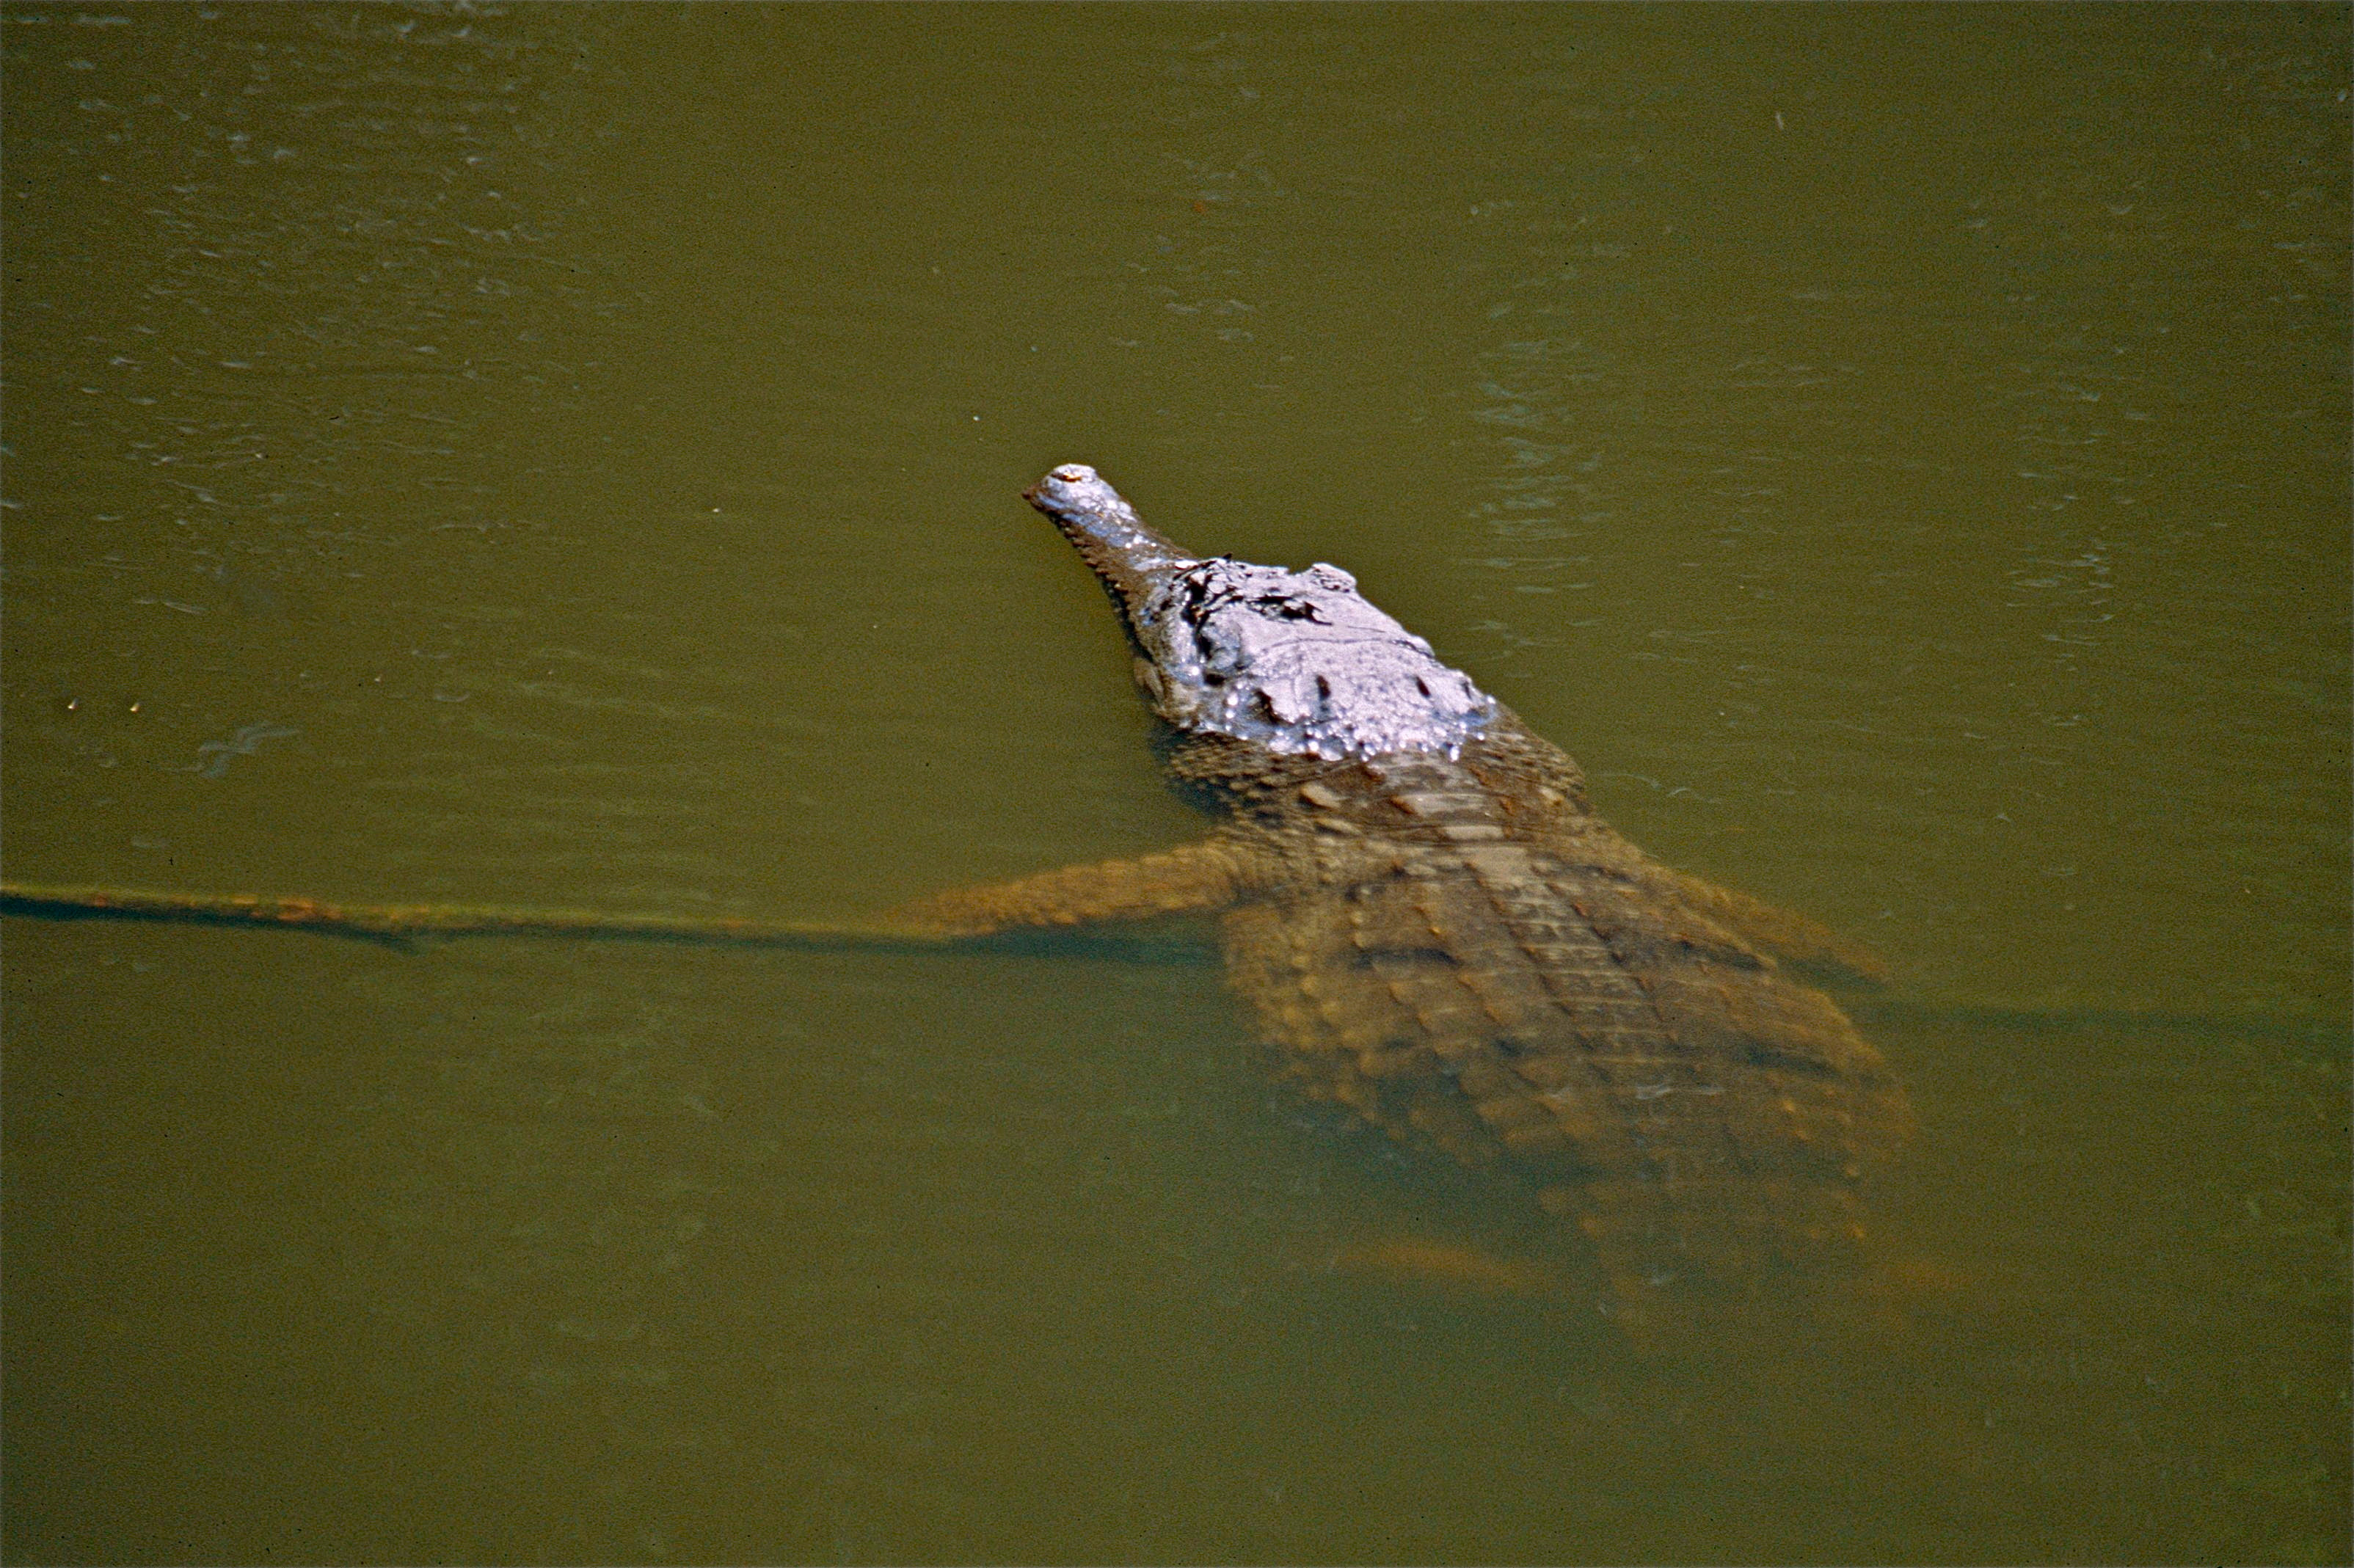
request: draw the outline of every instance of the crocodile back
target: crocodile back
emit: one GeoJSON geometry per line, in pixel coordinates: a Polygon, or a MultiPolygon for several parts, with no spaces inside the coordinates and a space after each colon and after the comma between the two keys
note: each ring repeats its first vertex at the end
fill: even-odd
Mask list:
{"type": "Polygon", "coordinates": [[[1363,854],[1349,875],[1328,874],[1226,915],[1224,930],[1230,977],[1312,1094],[1341,1103],[1404,1141],[1433,1144],[1469,1165],[1501,1168],[1531,1181],[1545,1207],[1585,1232],[1622,1291],[1677,1279],[1745,1280],[1774,1260],[1813,1266],[1847,1250],[1860,1234],[1855,1188],[1907,1135],[1911,1117],[1900,1086],[1837,1007],[1640,872],[1640,857],[1611,835],[1616,853],[1583,853],[1577,842],[1466,830],[1438,820],[1425,842],[1363,854]]]}

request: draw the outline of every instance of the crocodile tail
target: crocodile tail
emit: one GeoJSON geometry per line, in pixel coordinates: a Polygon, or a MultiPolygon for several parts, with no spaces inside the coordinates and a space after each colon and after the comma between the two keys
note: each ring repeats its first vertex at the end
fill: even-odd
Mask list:
{"type": "Polygon", "coordinates": [[[1435,1145],[1469,1165],[1500,1167],[1530,1180],[1630,1289],[1692,1273],[1730,1278],[1771,1257],[1816,1259],[1840,1249],[1855,1226],[1854,1182],[1902,1139],[1907,1113],[1880,1060],[1826,997],[1789,980],[1747,946],[1612,869],[1572,867],[1511,843],[1464,849],[1453,863],[1402,863],[1396,873],[1246,906],[1226,916],[1230,973],[1313,1094],[1341,1102],[1404,1141],[1435,1145]]]}

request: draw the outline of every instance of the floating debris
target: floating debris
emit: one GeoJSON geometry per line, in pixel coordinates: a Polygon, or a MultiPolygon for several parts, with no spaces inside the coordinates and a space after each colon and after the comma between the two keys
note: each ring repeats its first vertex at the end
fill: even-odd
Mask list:
{"type": "Polygon", "coordinates": [[[238,730],[228,740],[210,740],[198,745],[198,762],[167,768],[167,771],[190,772],[210,780],[224,777],[232,758],[237,757],[253,755],[262,741],[296,736],[302,732],[297,728],[265,722],[247,726],[238,730]]]}

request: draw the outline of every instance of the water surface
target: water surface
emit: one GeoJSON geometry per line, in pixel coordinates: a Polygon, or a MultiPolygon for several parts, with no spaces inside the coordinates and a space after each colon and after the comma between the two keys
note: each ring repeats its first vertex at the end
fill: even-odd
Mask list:
{"type": "Polygon", "coordinates": [[[1892,985],[1841,996],[1905,1076],[1923,1125],[1877,1225],[1931,1286],[1874,1329],[1632,1344],[1576,1293],[1539,1301],[1326,1270],[1350,1245],[1484,1234],[1478,1184],[1305,1109],[1278,1089],[1211,968],[1073,954],[947,958],[465,941],[409,954],[288,934],[6,922],[7,1555],[15,1561],[2347,1561],[2347,7],[7,7],[4,851],[11,878],[339,898],[847,917],[939,885],[1168,845],[1199,825],[1161,787],[1102,596],[1016,493],[1055,461],[1089,461],[1190,546],[1295,565],[1327,558],[1584,762],[1606,815],[1659,857],[1828,919],[1888,955],[1892,985]]]}

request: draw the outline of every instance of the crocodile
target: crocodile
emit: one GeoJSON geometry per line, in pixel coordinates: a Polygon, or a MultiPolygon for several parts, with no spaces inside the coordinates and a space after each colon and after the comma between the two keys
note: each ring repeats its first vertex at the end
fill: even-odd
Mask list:
{"type": "Polygon", "coordinates": [[[1912,1117],[1902,1086],[1829,996],[1792,976],[1784,960],[1874,969],[1872,957],[1814,922],[1652,862],[1593,812],[1579,766],[1362,595],[1350,573],[1320,562],[1300,572],[1190,553],[1153,529],[1089,466],[1064,464],[1023,493],[1077,548],[1122,615],[1174,783],[1221,819],[1206,838],[1174,849],[935,894],[899,907],[896,920],[930,932],[965,936],[1194,913],[1216,915],[1228,980],[1309,1095],[1340,1105],[1398,1139],[1500,1174],[1543,1211],[1585,1237],[1610,1285],[1602,1308],[1639,1317],[1644,1302],[1676,1282],[1748,1289],[1784,1268],[1853,1257],[1863,1234],[1861,1189],[1906,1139],[1912,1117]]]}

